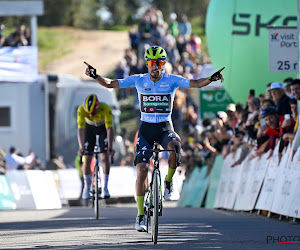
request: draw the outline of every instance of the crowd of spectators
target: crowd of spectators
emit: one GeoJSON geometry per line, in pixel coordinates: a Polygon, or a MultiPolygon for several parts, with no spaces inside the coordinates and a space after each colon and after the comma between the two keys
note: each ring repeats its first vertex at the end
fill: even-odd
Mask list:
{"type": "Polygon", "coordinates": [[[215,154],[222,154],[224,158],[231,152],[235,152],[238,148],[242,149],[240,158],[230,166],[234,167],[242,163],[248,154],[250,159],[261,156],[266,153],[268,154],[268,159],[273,156],[275,147],[279,142],[278,153],[278,164],[281,162],[282,154],[286,151],[289,144],[292,143],[292,159],[300,144],[300,133],[298,129],[298,122],[297,100],[300,100],[300,79],[295,79],[287,78],[282,83],[278,82],[273,82],[266,85],[266,94],[261,94],[257,97],[250,93],[245,103],[229,104],[226,112],[218,111],[215,119],[203,119],[203,128],[200,133],[193,134],[193,144],[188,146],[194,150],[198,150],[206,152],[210,160],[215,154]]]}
{"type": "Polygon", "coordinates": [[[0,48],[6,46],[18,47],[19,46],[30,46],[31,44],[31,34],[30,29],[25,27],[25,25],[21,25],[17,27],[17,29],[6,37],[4,36],[5,26],[6,25],[2,24],[0,26],[0,48]]]}

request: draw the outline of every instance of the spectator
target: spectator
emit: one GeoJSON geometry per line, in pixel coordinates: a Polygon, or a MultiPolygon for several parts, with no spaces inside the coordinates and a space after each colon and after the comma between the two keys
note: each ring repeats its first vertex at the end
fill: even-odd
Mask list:
{"type": "Polygon", "coordinates": [[[275,102],[271,99],[266,98],[268,99],[264,99],[262,102],[261,108],[264,109],[269,106],[274,106],[275,108],[275,102]]]}
{"type": "Polygon", "coordinates": [[[294,98],[291,92],[290,84],[292,83],[293,79],[294,78],[289,77],[285,79],[284,79],[283,83],[285,92],[292,100],[294,98]]]}
{"type": "Polygon", "coordinates": [[[176,46],[176,41],[170,41],[167,46],[166,49],[168,56],[169,61],[174,68],[180,61],[181,57],[178,50],[176,46]]]}
{"type": "MultiPolygon", "coordinates": [[[[281,134],[281,138],[279,148],[279,162],[280,162],[282,155],[283,150],[288,146],[289,142],[290,141],[283,138],[287,137],[284,135],[290,136],[288,135],[293,134],[295,123],[296,123],[294,118],[289,114],[285,114],[284,117],[284,119],[281,125],[281,131],[280,129],[281,134]]],[[[296,109],[293,105],[292,114],[294,113],[294,117],[298,117],[297,116],[297,104],[295,99],[290,99],[290,106],[292,103],[292,105],[296,104],[296,109]]]]}
{"type": "Polygon", "coordinates": [[[191,25],[189,21],[188,20],[187,16],[184,14],[182,14],[181,17],[181,22],[179,22],[178,26],[179,34],[186,38],[189,38],[191,34],[191,25]]]}
{"type": "MultiPolygon", "coordinates": [[[[129,74],[130,69],[125,58],[121,58],[118,64],[116,69],[115,70],[115,78],[118,79],[123,79],[123,78],[128,76],[129,74]]],[[[118,92],[118,99],[121,99],[125,101],[126,102],[128,102],[129,93],[129,89],[127,88],[125,89],[120,89],[118,92]]]]}
{"type": "Polygon", "coordinates": [[[186,97],[184,93],[184,92],[179,89],[177,89],[175,93],[174,101],[173,103],[172,122],[174,126],[174,130],[181,136],[182,134],[182,130],[183,114],[185,113],[186,109],[186,97]]]}
{"type": "Polygon", "coordinates": [[[3,33],[4,33],[5,26],[6,25],[2,24],[0,26],[0,48],[4,46],[6,41],[3,33]]]}
{"type": "Polygon", "coordinates": [[[11,147],[9,150],[9,154],[6,155],[5,159],[7,167],[7,170],[12,170],[23,169],[30,169],[31,167],[31,165],[34,161],[35,156],[33,152],[31,152],[28,156],[24,157],[18,155],[18,151],[15,147],[11,147]]]}
{"type": "Polygon", "coordinates": [[[269,150],[271,151],[269,157],[269,158],[272,156],[274,148],[275,148],[276,142],[277,139],[280,138],[280,121],[282,122],[283,121],[283,117],[278,116],[278,112],[276,108],[274,107],[267,107],[266,109],[262,110],[261,114],[262,116],[265,120],[267,127],[266,131],[262,134],[262,136],[258,138],[258,150],[257,150],[255,155],[260,156],[264,153],[268,152],[269,150]]]}
{"type": "Polygon", "coordinates": [[[237,127],[236,126],[238,122],[236,114],[236,105],[233,103],[231,103],[227,105],[226,112],[228,116],[228,118],[232,123],[233,127],[237,127]]]}
{"type": "Polygon", "coordinates": [[[267,94],[266,98],[271,99],[272,99],[271,92],[269,91],[271,86],[271,83],[268,83],[266,87],[266,94],[267,94]]]}
{"type": "Polygon", "coordinates": [[[25,27],[24,25],[20,25],[15,32],[10,35],[8,39],[8,45],[11,46],[15,46],[13,47],[20,46],[27,46],[28,44],[28,42],[26,38],[25,37],[25,27]]]}
{"type": "Polygon", "coordinates": [[[187,41],[185,41],[184,36],[179,34],[178,36],[177,43],[177,48],[181,56],[182,56],[183,53],[186,46],[187,41]]]}
{"type": "Polygon", "coordinates": [[[173,37],[177,38],[178,36],[178,26],[177,17],[176,13],[171,13],[169,17],[170,17],[170,21],[169,28],[173,37]]]}
{"type": "Polygon", "coordinates": [[[131,48],[127,48],[126,50],[125,48],[125,54],[124,59],[126,60],[127,64],[128,65],[130,70],[129,71],[129,75],[133,74],[132,73],[133,66],[134,67],[135,67],[137,63],[137,59],[136,55],[132,49],[131,48]]]}
{"type": "MultiPolygon", "coordinates": [[[[295,126],[297,132],[296,133],[294,141],[293,139],[293,143],[292,147],[293,149],[292,156],[292,160],[300,144],[300,137],[299,120],[299,115],[295,126]]],[[[300,79],[296,79],[294,80],[293,80],[290,87],[291,87],[291,91],[295,99],[299,102],[300,100],[300,79]]]]}
{"type": "Polygon", "coordinates": [[[190,39],[189,43],[191,47],[191,53],[192,53],[194,58],[199,58],[201,55],[201,46],[202,42],[200,37],[195,33],[193,33],[191,37],[191,41],[190,39]]]}
{"type": "Polygon", "coordinates": [[[140,42],[140,34],[138,30],[138,28],[136,24],[132,24],[134,25],[131,25],[129,33],[131,47],[135,52],[137,55],[138,51],[138,46],[140,42]]]}
{"type": "Polygon", "coordinates": [[[25,38],[27,41],[27,46],[31,46],[31,32],[30,28],[25,28],[25,30],[24,34],[25,38]]]}
{"type": "Polygon", "coordinates": [[[151,20],[149,15],[145,15],[143,20],[140,24],[139,30],[140,36],[140,41],[138,47],[138,59],[143,59],[143,57],[145,49],[145,44],[150,44],[151,32],[153,28],[152,25],[151,20]]]}
{"type": "Polygon", "coordinates": [[[236,128],[233,138],[233,147],[232,152],[235,153],[239,147],[240,148],[242,149],[240,156],[239,154],[239,159],[234,162],[231,166],[232,167],[234,167],[241,164],[249,153],[251,148],[250,145],[245,143],[243,139],[243,138],[245,135],[245,133],[244,132],[237,129],[236,128]]]}
{"type": "Polygon", "coordinates": [[[3,174],[5,174],[7,169],[6,167],[5,160],[5,154],[4,149],[3,151],[0,147],[0,175],[3,174]]]}
{"type": "Polygon", "coordinates": [[[65,169],[67,168],[63,160],[63,157],[60,155],[58,155],[54,153],[52,156],[50,161],[48,163],[47,161],[46,168],[48,170],[52,170],[65,169]]]}
{"type": "Polygon", "coordinates": [[[284,89],[283,85],[279,82],[272,82],[269,90],[271,93],[272,98],[275,103],[278,114],[278,115],[291,114],[291,109],[289,103],[290,98],[286,95],[284,89]]]}

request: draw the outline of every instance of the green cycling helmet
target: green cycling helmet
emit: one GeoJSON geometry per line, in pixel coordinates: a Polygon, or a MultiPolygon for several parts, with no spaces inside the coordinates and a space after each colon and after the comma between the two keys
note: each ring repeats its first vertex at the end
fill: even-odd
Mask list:
{"type": "Polygon", "coordinates": [[[149,47],[145,52],[144,56],[145,60],[164,60],[168,57],[167,56],[166,50],[159,46],[151,46],[153,47],[149,47]]]}

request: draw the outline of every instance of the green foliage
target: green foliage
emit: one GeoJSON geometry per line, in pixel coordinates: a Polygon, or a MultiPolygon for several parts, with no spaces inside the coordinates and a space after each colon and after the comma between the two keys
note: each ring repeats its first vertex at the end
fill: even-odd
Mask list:
{"type": "Polygon", "coordinates": [[[133,21],[134,23],[133,17],[137,10],[141,5],[142,4],[142,0],[105,0],[103,1],[105,5],[112,14],[112,21],[113,25],[130,25],[133,21]]]}
{"type": "Polygon", "coordinates": [[[156,0],[152,0],[152,4],[157,8],[162,11],[163,14],[166,20],[168,18],[170,13],[175,12],[179,18],[176,20],[180,21],[180,15],[184,13],[185,14],[187,15],[189,19],[191,19],[195,17],[200,17],[204,20],[205,20],[206,12],[209,1],[210,0],[170,0],[166,1],[156,0]]]}
{"type": "Polygon", "coordinates": [[[104,28],[105,30],[118,31],[128,31],[130,30],[130,26],[120,25],[114,25],[112,26],[105,26],[104,28]]]}
{"type": "Polygon", "coordinates": [[[98,0],[83,0],[85,1],[77,0],[44,0],[45,8],[45,14],[39,18],[39,24],[46,26],[71,26],[80,28],[91,29],[98,29],[101,22],[100,18],[96,14],[98,10],[101,6],[98,0]]]}

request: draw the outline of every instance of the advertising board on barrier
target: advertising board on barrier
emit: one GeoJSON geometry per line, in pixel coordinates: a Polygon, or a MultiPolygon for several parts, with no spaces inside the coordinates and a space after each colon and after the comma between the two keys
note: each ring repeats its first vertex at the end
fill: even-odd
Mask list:
{"type": "Polygon", "coordinates": [[[249,184],[249,189],[247,189],[248,193],[246,193],[247,201],[247,206],[245,210],[250,211],[254,209],[258,196],[260,192],[263,181],[269,164],[269,160],[267,160],[267,159],[269,155],[267,152],[257,159],[257,160],[253,170],[251,178],[248,180],[249,184]]]}
{"type": "Polygon", "coordinates": [[[207,166],[202,166],[200,169],[200,174],[198,179],[196,183],[194,183],[194,191],[191,193],[190,200],[189,200],[187,205],[189,206],[196,207],[201,207],[202,204],[208,187],[208,181],[209,179],[207,175],[207,166]]]}
{"type": "Polygon", "coordinates": [[[218,186],[218,185],[221,175],[223,163],[223,159],[222,155],[217,155],[215,159],[213,167],[209,176],[209,186],[206,198],[205,204],[205,208],[213,208],[214,206],[214,200],[215,202],[218,186]]]}
{"type": "MultiPolygon", "coordinates": [[[[248,156],[242,165],[243,169],[240,182],[235,204],[234,206],[234,210],[247,210],[248,206],[248,199],[247,195],[249,192],[251,180],[253,177],[253,173],[257,159],[255,158],[251,160],[250,161],[248,156]]],[[[249,156],[252,155],[250,151],[249,156]]]]}
{"type": "Polygon", "coordinates": [[[16,204],[14,200],[14,198],[9,185],[7,177],[4,175],[0,175],[0,209],[16,209],[16,204]]]}
{"type": "Polygon", "coordinates": [[[27,178],[25,171],[15,170],[11,171],[7,171],[7,177],[13,193],[17,208],[18,209],[35,209],[35,204],[27,178]]]}
{"type": "Polygon", "coordinates": [[[224,204],[225,197],[226,193],[226,189],[229,178],[228,168],[230,167],[229,165],[233,160],[233,156],[234,155],[230,154],[224,159],[223,163],[221,176],[218,187],[217,191],[216,198],[214,205],[214,208],[223,208],[224,204]]]}
{"type": "Polygon", "coordinates": [[[58,187],[60,198],[60,199],[65,200],[75,200],[80,198],[81,190],[81,182],[79,178],[79,174],[77,169],[65,169],[63,170],[57,170],[58,177],[59,183],[58,182],[59,189],[58,187]]]}
{"type": "Polygon", "coordinates": [[[7,82],[33,82],[37,81],[38,77],[38,52],[37,47],[31,46],[21,46],[19,47],[6,47],[0,48],[0,81],[7,82]]]}
{"type": "Polygon", "coordinates": [[[55,181],[54,180],[52,175],[49,171],[33,170],[25,170],[35,203],[36,207],[36,209],[53,209],[60,208],[62,207],[58,192],[55,181]]]}
{"type": "Polygon", "coordinates": [[[297,218],[300,218],[300,200],[299,196],[300,184],[300,171],[299,167],[300,157],[300,150],[298,149],[291,164],[292,170],[294,174],[296,177],[294,180],[296,184],[294,189],[292,189],[293,194],[292,195],[292,199],[288,213],[289,216],[297,218]]]}
{"type": "Polygon", "coordinates": [[[233,209],[239,185],[241,178],[243,167],[242,168],[243,163],[232,168],[231,167],[231,166],[235,161],[239,159],[241,152],[241,148],[239,148],[234,155],[231,162],[228,162],[228,169],[229,177],[226,189],[225,201],[223,205],[225,209],[233,209]]]}
{"type": "MultiPolygon", "coordinates": [[[[279,145],[278,143],[274,150],[272,158],[270,160],[268,168],[265,176],[263,185],[256,204],[255,208],[261,210],[265,210],[270,211],[273,201],[275,195],[276,187],[276,181],[277,177],[280,173],[280,167],[278,164],[278,153],[279,145]]],[[[281,162],[286,164],[287,159],[287,155],[283,154],[281,162]]]]}

